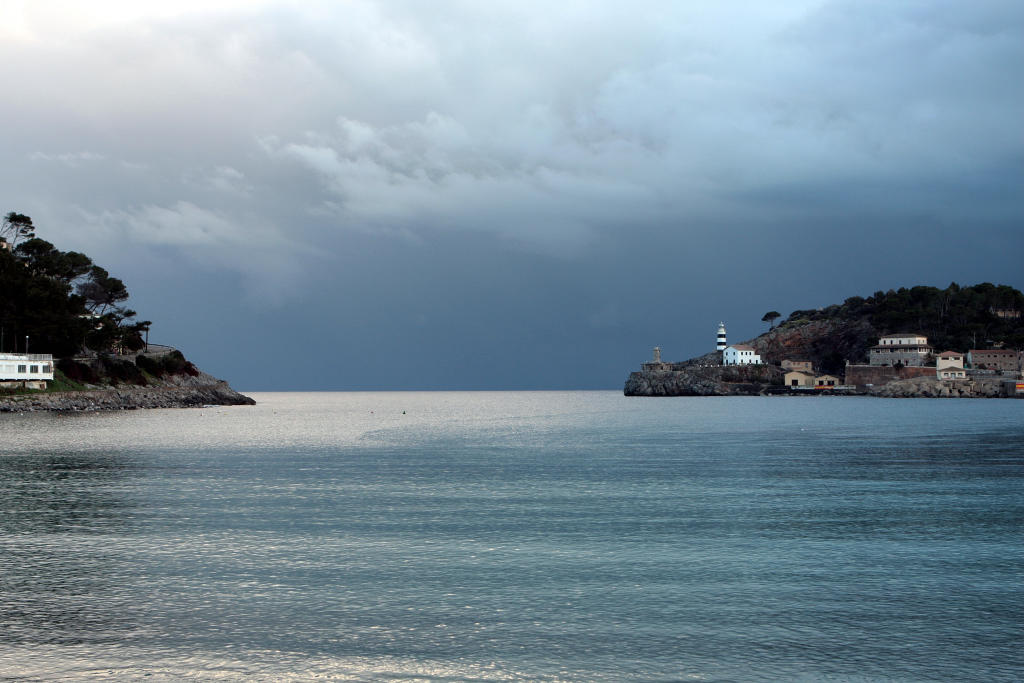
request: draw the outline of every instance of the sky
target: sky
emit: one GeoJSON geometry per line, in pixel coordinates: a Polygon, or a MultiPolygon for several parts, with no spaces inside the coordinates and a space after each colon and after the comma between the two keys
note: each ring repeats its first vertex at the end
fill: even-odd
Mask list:
{"type": "Polygon", "coordinates": [[[712,351],[718,322],[725,321],[732,342],[764,332],[763,313],[820,307],[899,286],[998,283],[1024,289],[1024,5],[1017,0],[859,0],[567,2],[190,0],[177,2],[6,0],[0,8],[0,210],[31,215],[39,235],[66,250],[83,251],[129,286],[131,307],[153,323],[150,340],[179,347],[202,368],[244,390],[497,389],[617,389],[658,344],[668,361],[712,351]]]}

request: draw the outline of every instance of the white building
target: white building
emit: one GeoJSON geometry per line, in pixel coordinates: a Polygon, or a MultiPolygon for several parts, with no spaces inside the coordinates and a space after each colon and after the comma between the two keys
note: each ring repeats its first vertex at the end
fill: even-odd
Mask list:
{"type": "Polygon", "coordinates": [[[723,365],[757,365],[762,364],[760,355],[755,353],[753,347],[746,345],[734,345],[726,347],[723,353],[723,365]]]}
{"type": "Polygon", "coordinates": [[[966,370],[962,367],[950,366],[945,367],[937,367],[936,374],[937,379],[944,380],[967,380],[966,370]]]}
{"type": "Polygon", "coordinates": [[[46,389],[46,382],[54,379],[54,369],[53,358],[51,354],[28,354],[0,353],[0,386],[22,386],[26,388],[46,389]]]}
{"type": "Polygon", "coordinates": [[[950,368],[964,368],[964,356],[962,353],[951,351],[944,351],[936,357],[936,365],[937,369],[950,368]]]}

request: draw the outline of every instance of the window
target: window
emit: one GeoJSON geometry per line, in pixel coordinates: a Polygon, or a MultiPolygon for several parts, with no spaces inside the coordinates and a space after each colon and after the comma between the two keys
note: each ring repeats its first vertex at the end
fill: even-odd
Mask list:
{"type": "Polygon", "coordinates": [[[20,373],[26,373],[27,369],[27,365],[18,365],[18,369],[17,372],[20,373]]]}
{"type": "Polygon", "coordinates": [[[42,367],[42,372],[44,373],[48,373],[52,372],[52,368],[50,364],[44,364],[42,367]]]}
{"type": "Polygon", "coordinates": [[[31,365],[30,368],[30,373],[34,374],[38,374],[39,372],[39,366],[37,365],[31,365]]]}

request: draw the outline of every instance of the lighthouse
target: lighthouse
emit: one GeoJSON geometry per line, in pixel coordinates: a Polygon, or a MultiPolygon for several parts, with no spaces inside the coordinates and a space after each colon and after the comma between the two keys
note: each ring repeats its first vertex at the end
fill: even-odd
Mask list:
{"type": "Polygon", "coordinates": [[[716,351],[724,351],[727,346],[726,335],[726,331],[725,327],[724,322],[720,322],[717,333],[716,351]]]}

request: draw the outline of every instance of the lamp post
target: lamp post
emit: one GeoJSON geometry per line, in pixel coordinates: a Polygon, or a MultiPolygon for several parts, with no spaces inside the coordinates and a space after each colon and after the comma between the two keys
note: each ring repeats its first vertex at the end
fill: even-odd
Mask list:
{"type": "Polygon", "coordinates": [[[29,335],[25,335],[25,354],[28,355],[29,347],[29,335]]]}

